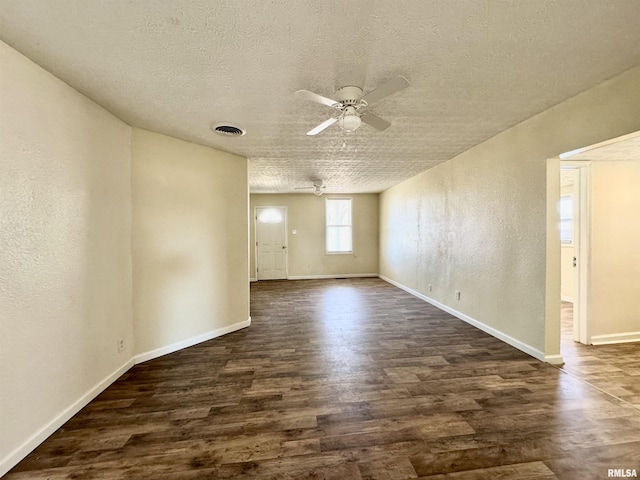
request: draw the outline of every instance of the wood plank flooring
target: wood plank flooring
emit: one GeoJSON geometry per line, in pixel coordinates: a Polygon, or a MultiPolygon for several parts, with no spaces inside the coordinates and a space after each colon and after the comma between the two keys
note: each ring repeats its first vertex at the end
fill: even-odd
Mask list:
{"type": "Polygon", "coordinates": [[[609,468],[640,468],[640,413],[637,409],[519,351],[379,279],[257,282],[251,286],[251,327],[136,366],[119,379],[11,471],[5,480],[112,479],[319,479],[390,480],[413,479],[586,479],[607,478],[609,468]]]}
{"type": "Polygon", "coordinates": [[[562,341],[561,350],[565,364],[563,370],[581,379],[598,388],[631,404],[640,410],[640,342],[596,346],[592,345],[584,345],[573,341],[573,304],[564,301],[561,308],[562,328],[562,341]]]}

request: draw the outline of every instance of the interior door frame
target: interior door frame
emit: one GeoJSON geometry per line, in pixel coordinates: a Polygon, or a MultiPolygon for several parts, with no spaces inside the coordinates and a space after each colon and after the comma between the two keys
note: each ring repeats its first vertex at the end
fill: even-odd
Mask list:
{"type": "Polygon", "coordinates": [[[591,345],[591,334],[588,305],[590,266],[590,248],[589,244],[590,234],[590,161],[576,161],[560,160],[561,169],[575,170],[574,181],[574,254],[576,260],[576,266],[574,274],[574,288],[573,294],[574,298],[573,311],[573,334],[574,340],[586,345],[591,345]]]}
{"type": "Polygon", "coordinates": [[[259,282],[258,271],[258,257],[259,259],[258,250],[258,209],[283,209],[284,213],[284,221],[283,221],[285,253],[285,279],[288,279],[288,227],[288,211],[287,206],[255,206],[254,210],[254,278],[259,282]]]}

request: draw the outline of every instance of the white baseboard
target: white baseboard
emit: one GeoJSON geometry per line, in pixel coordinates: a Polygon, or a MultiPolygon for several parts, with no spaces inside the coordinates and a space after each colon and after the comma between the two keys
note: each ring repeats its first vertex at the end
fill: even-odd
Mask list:
{"type": "Polygon", "coordinates": [[[555,363],[563,363],[562,358],[558,355],[554,355],[546,356],[543,352],[504,333],[473,318],[416,291],[382,275],[378,275],[381,279],[427,302],[448,313],[485,332],[541,361],[546,362],[548,357],[555,363]]]}
{"type": "Polygon", "coordinates": [[[573,297],[565,296],[561,296],[561,301],[572,303],[574,303],[574,299],[573,297]]]}
{"type": "Polygon", "coordinates": [[[591,336],[591,343],[594,345],[601,345],[623,343],[636,342],[640,342],[640,332],[626,332],[628,333],[612,334],[591,336]]]}
{"type": "Polygon", "coordinates": [[[133,359],[130,359],[112,373],[99,382],[76,401],[33,435],[25,442],[0,461],[0,478],[4,475],[70,419],[133,366],[133,359]]]}
{"type": "Polygon", "coordinates": [[[254,277],[250,277],[249,281],[252,282],[257,282],[258,280],[258,279],[254,277]]]}
{"type": "Polygon", "coordinates": [[[32,436],[25,442],[0,461],[0,478],[16,465],[72,417],[125,373],[134,365],[194,345],[249,326],[251,322],[251,316],[247,320],[226,327],[220,328],[192,338],[134,356],[115,371],[93,387],[80,398],[32,436]]]}
{"type": "Polygon", "coordinates": [[[134,356],[133,359],[134,364],[137,364],[172,353],[174,352],[212,339],[238,330],[250,326],[251,322],[251,316],[247,320],[240,322],[211,331],[162,347],[146,352],[134,356]]]}
{"type": "Polygon", "coordinates": [[[319,279],[327,279],[350,278],[364,278],[373,277],[375,278],[379,276],[377,273],[364,273],[362,274],[340,274],[318,275],[290,276],[287,277],[287,280],[296,280],[319,279]]]}
{"type": "Polygon", "coordinates": [[[563,365],[564,363],[563,357],[560,355],[545,355],[544,357],[544,361],[552,365],[563,365]]]}

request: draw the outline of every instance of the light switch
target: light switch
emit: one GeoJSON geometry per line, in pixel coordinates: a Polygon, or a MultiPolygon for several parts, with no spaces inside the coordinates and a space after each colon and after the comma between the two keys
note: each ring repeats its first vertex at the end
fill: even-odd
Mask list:
{"type": "Polygon", "coordinates": [[[296,231],[295,229],[291,231],[292,235],[296,235],[297,233],[297,229],[296,231]]]}

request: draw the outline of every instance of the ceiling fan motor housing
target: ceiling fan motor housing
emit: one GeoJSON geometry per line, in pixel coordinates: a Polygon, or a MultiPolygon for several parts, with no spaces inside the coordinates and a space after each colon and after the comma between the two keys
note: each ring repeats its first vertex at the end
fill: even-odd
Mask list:
{"type": "Polygon", "coordinates": [[[359,104],[362,97],[363,91],[362,89],[356,86],[344,86],[336,91],[336,97],[338,101],[344,105],[354,105],[359,104]]]}

